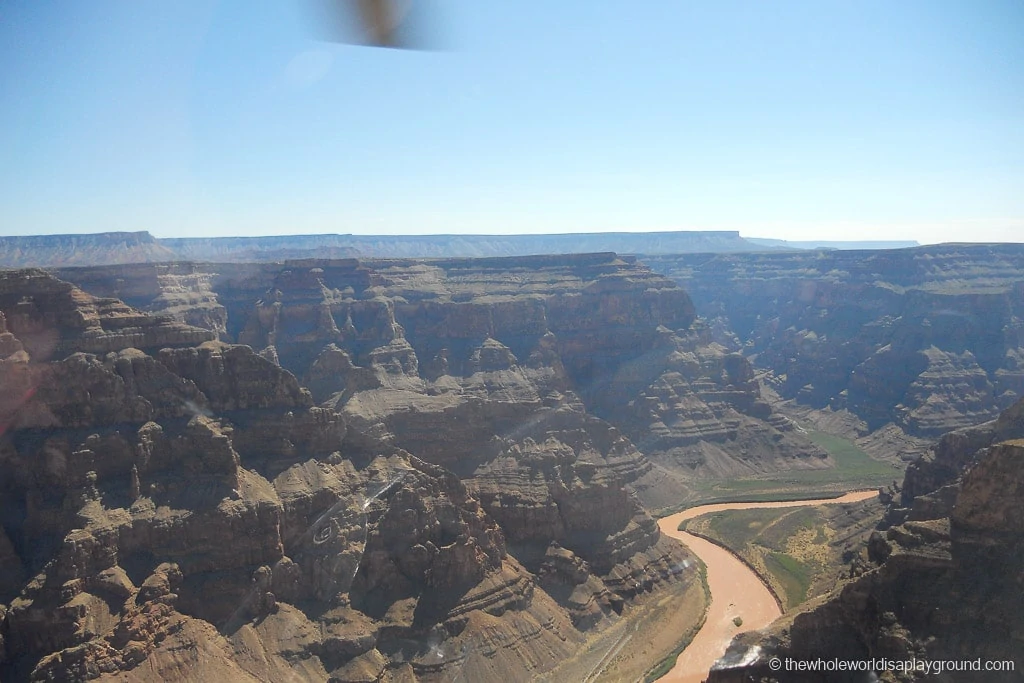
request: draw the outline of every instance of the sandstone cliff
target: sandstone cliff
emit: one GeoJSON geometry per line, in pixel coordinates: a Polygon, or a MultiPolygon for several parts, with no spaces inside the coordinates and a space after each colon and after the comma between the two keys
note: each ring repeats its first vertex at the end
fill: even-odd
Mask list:
{"type": "Polygon", "coordinates": [[[501,450],[490,437],[547,421],[555,414],[564,431],[571,415],[579,424],[571,429],[608,429],[610,423],[631,443],[619,472],[649,506],[677,505],[687,494],[687,481],[829,465],[827,455],[794,432],[791,422],[776,416],[762,399],[749,364],[734,345],[718,343],[717,331],[693,324],[694,310],[685,292],[633,259],[599,254],[589,255],[460,260],[297,261],[284,264],[158,264],[99,269],[62,269],[59,275],[103,296],[120,296],[139,308],[209,327],[223,340],[247,344],[300,377],[317,401],[344,410],[365,429],[467,476],[501,450]],[[641,462],[633,446],[637,446],[649,462],[641,462]]]}

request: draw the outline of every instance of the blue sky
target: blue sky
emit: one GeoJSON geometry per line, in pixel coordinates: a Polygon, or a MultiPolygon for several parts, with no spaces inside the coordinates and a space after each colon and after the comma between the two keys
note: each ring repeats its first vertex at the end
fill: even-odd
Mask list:
{"type": "Polygon", "coordinates": [[[0,235],[147,229],[158,236],[249,235],[322,232],[385,233],[506,233],[737,228],[744,235],[799,239],[915,239],[922,241],[1024,241],[1024,3],[1014,0],[949,2],[945,0],[768,2],[420,0],[418,7],[437,27],[432,40],[440,49],[423,53],[318,42],[309,0],[61,3],[7,0],[0,6],[0,235]]]}

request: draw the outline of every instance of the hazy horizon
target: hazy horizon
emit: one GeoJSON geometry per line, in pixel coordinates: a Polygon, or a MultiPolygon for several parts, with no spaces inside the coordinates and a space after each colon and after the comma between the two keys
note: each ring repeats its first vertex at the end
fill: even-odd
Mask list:
{"type": "Polygon", "coordinates": [[[552,237],[580,235],[602,235],[633,234],[642,235],[688,233],[716,233],[735,234],[744,239],[789,241],[794,243],[809,242],[891,242],[895,243],[912,242],[916,240],[887,239],[832,239],[831,238],[788,240],[771,236],[760,236],[744,235],[741,231],[728,229],[712,230],[678,230],[674,229],[658,230],[611,230],[602,231],[550,232],[500,232],[486,233],[478,232],[422,233],[418,232],[390,233],[332,232],[243,234],[221,235],[192,235],[156,234],[148,230],[117,230],[93,232],[45,232],[12,235],[0,234],[0,238],[17,237],[62,237],[119,234],[148,234],[157,240],[174,239],[238,239],[292,237],[338,236],[347,237],[406,237],[429,238],[456,237],[523,237],[546,236],[552,237]]]}
{"type": "Polygon", "coordinates": [[[144,7],[103,0],[67,8],[16,0],[0,6],[0,236],[146,230],[158,238],[302,234],[548,234],[732,229],[747,237],[808,241],[1014,242],[1024,240],[1024,7],[1013,0],[986,2],[747,3],[539,3],[420,1],[416,6],[435,24],[438,51],[420,53],[315,41],[308,0],[254,6],[231,0],[144,7]]]}

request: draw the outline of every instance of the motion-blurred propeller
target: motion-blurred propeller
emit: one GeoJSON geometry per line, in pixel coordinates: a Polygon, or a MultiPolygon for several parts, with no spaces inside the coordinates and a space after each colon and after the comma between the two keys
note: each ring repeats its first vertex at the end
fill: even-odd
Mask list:
{"type": "Polygon", "coordinates": [[[428,28],[436,19],[436,8],[432,3],[421,0],[306,0],[310,5],[313,24],[318,38],[327,41],[378,47],[425,50],[437,48],[437,33],[428,28]]]}

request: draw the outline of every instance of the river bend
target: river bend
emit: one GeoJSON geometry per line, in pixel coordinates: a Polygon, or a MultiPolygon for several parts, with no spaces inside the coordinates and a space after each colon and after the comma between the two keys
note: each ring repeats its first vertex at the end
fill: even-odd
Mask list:
{"type": "Polygon", "coordinates": [[[774,508],[859,502],[878,495],[876,491],[850,492],[838,498],[792,501],[711,504],[692,508],[659,520],[660,529],[665,534],[682,542],[706,564],[711,601],[705,623],[688,647],[679,655],[675,667],[659,681],[699,683],[705,679],[713,663],[722,656],[734,636],[741,632],[762,629],[770,624],[781,615],[780,607],[767,587],[752,570],[732,553],[713,543],[678,529],[681,522],[712,512],[761,508],[774,508]],[[742,627],[737,627],[733,620],[737,617],[742,618],[742,627]]]}

